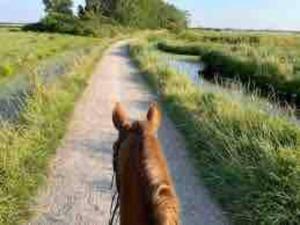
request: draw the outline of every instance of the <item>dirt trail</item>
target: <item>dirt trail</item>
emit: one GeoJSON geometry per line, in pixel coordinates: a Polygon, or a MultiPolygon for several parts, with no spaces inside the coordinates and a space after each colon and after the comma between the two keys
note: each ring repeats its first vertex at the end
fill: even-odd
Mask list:
{"type": "MultiPolygon", "coordinates": [[[[130,111],[134,118],[142,118],[145,114],[149,104],[155,97],[144,85],[142,78],[135,73],[139,73],[129,59],[124,41],[109,48],[98,65],[94,74],[90,80],[89,85],[78,104],[73,115],[68,132],[64,139],[62,146],[59,148],[53,164],[49,187],[41,199],[37,210],[40,215],[35,221],[28,224],[33,225],[108,225],[109,210],[112,194],[110,187],[112,172],[112,144],[115,140],[117,134],[111,122],[111,112],[115,102],[120,100],[130,111]]],[[[180,136],[169,119],[165,115],[159,135],[181,201],[182,213],[182,225],[219,225],[228,224],[219,209],[211,199],[208,193],[199,180],[189,162],[187,151],[180,136]]]]}

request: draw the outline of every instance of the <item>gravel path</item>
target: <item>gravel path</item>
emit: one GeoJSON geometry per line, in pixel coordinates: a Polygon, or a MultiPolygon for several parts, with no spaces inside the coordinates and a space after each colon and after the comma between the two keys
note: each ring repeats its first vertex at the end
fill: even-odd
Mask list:
{"type": "MultiPolygon", "coordinates": [[[[120,101],[126,106],[134,118],[144,118],[148,105],[155,97],[144,85],[142,78],[135,73],[139,73],[129,59],[124,42],[118,42],[107,51],[97,67],[94,74],[90,80],[89,85],[78,104],[73,115],[68,132],[53,162],[48,188],[43,193],[37,210],[39,215],[30,225],[108,225],[109,210],[112,194],[110,186],[112,173],[112,144],[115,140],[117,133],[111,122],[111,113],[115,102],[120,101]]],[[[209,196],[208,192],[202,185],[190,164],[183,140],[167,117],[164,117],[162,126],[159,134],[181,202],[182,212],[182,225],[222,225],[228,224],[219,209],[209,196]]]]}

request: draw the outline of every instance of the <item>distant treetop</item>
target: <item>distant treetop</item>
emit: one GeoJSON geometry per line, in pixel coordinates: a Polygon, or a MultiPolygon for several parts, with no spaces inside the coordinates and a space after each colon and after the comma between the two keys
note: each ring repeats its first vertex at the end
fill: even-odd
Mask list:
{"type": "Polygon", "coordinates": [[[48,13],[57,13],[68,14],[72,14],[72,7],[73,3],[72,0],[43,0],[43,2],[45,6],[45,11],[48,13]]]}
{"type": "Polygon", "coordinates": [[[183,27],[187,26],[187,13],[178,9],[173,5],[166,3],[161,0],[86,0],[86,5],[84,9],[81,5],[80,8],[81,8],[80,12],[81,16],[86,15],[92,15],[100,17],[108,17],[118,22],[123,25],[141,28],[162,28],[183,27]]]}
{"type": "Polygon", "coordinates": [[[151,29],[158,29],[165,28],[173,30],[178,30],[187,27],[188,19],[188,12],[180,10],[173,5],[161,0],[85,0],[85,6],[79,5],[78,10],[78,15],[74,15],[72,10],[73,2],[72,0],[43,0],[45,7],[46,16],[37,24],[31,24],[24,27],[24,30],[31,30],[67,33],[80,35],[99,36],[99,32],[102,32],[104,27],[109,28],[107,32],[112,34],[115,33],[114,29],[119,27],[128,28],[151,29]]]}

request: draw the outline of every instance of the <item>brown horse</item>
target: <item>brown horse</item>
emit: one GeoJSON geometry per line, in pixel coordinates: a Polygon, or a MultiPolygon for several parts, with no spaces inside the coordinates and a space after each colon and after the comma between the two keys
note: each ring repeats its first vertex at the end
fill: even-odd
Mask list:
{"type": "Polygon", "coordinates": [[[113,122],[116,128],[119,132],[119,136],[114,145],[114,164],[116,175],[117,190],[118,190],[120,202],[120,225],[180,225],[179,210],[179,202],[177,198],[172,180],[169,173],[167,164],[161,149],[159,141],[156,137],[156,133],[160,125],[161,114],[156,104],[152,104],[147,114],[147,119],[143,121],[130,122],[128,117],[123,107],[118,102],[113,113],[113,122]]]}

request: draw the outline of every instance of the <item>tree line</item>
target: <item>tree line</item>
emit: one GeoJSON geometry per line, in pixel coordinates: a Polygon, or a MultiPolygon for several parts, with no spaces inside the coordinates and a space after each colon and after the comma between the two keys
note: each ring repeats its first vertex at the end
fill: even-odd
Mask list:
{"type": "Polygon", "coordinates": [[[85,0],[85,5],[78,5],[78,15],[73,13],[73,0],[43,0],[45,7],[46,16],[37,24],[32,25],[26,28],[32,29],[32,28],[41,30],[57,32],[62,32],[85,35],[97,35],[97,28],[101,29],[110,25],[143,29],[157,29],[161,28],[174,29],[181,29],[186,27],[188,22],[188,16],[187,12],[180,10],[173,5],[161,0],[85,0]]]}

